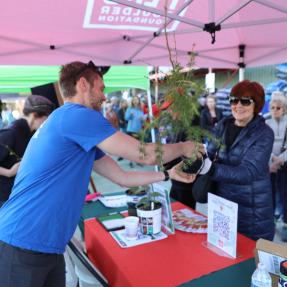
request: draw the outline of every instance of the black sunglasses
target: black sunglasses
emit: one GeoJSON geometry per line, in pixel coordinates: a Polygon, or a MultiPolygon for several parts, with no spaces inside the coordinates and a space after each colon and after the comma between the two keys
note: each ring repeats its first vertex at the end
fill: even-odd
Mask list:
{"type": "Polygon", "coordinates": [[[240,102],[242,106],[248,106],[252,104],[253,102],[254,104],[254,100],[250,98],[241,97],[241,98],[231,96],[230,98],[229,96],[229,101],[231,105],[236,105],[240,102]]]}
{"type": "Polygon", "coordinates": [[[75,80],[76,78],[75,82],[77,81],[79,76],[85,71],[88,69],[92,70],[94,72],[102,77],[103,77],[103,75],[107,73],[110,68],[110,66],[97,66],[91,61],[90,61],[82,67],[74,76],[75,80]]]}

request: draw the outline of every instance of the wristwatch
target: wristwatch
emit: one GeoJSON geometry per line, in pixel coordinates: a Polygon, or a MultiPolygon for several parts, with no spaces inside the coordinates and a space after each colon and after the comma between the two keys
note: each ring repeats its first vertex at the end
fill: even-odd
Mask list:
{"type": "Polygon", "coordinates": [[[170,178],[168,171],[164,170],[163,172],[165,177],[164,180],[164,181],[168,181],[170,178]]]}

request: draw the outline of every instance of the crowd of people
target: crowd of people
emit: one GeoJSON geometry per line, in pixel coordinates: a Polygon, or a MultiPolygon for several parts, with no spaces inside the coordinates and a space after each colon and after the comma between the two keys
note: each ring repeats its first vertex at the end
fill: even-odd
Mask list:
{"type": "MultiPolygon", "coordinates": [[[[195,154],[204,155],[203,167],[200,171],[201,175],[208,174],[216,184],[215,193],[238,204],[238,231],[255,240],[261,238],[273,240],[275,230],[274,217],[283,221],[281,233],[283,241],[287,241],[287,145],[286,141],[287,119],[287,98],[280,92],[273,93],[270,104],[271,118],[266,121],[260,114],[265,102],[264,89],[260,84],[246,80],[238,83],[232,88],[229,99],[232,115],[224,117],[216,105],[216,97],[208,94],[205,107],[201,111],[197,122],[214,136],[207,141],[202,139],[205,144],[186,141],[184,130],[174,135],[171,142],[163,145],[163,161],[166,165],[166,171],[145,171],[123,170],[111,156],[140,164],[156,165],[155,143],[147,142],[144,158],[139,156],[139,145],[138,135],[148,117],[145,101],[136,96],[131,99],[130,104],[125,100],[114,97],[107,104],[103,116],[101,103],[105,102],[103,72],[92,63],[72,62],[61,67],[59,85],[65,104],[53,111],[53,103],[41,96],[28,96],[23,109],[24,117],[15,121],[12,125],[0,131],[0,232],[0,275],[3,286],[36,287],[65,287],[65,268],[63,254],[66,245],[72,236],[78,223],[86,192],[92,170],[114,182],[122,186],[136,186],[172,179],[171,196],[193,208],[195,203],[192,193],[192,186],[198,175],[185,173],[180,169],[182,157],[189,157],[195,154]]],[[[172,105],[152,105],[155,115],[164,109],[172,113],[172,105]]],[[[196,124],[194,118],[190,125],[196,124]]]]}

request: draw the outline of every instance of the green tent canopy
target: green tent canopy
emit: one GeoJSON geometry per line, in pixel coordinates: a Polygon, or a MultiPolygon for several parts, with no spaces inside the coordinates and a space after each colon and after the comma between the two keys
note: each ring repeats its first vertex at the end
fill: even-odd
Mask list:
{"type": "MultiPolygon", "coordinates": [[[[31,94],[31,87],[43,85],[49,83],[58,81],[58,77],[60,66],[0,66],[0,93],[24,93],[31,94]]],[[[136,88],[146,90],[150,88],[148,73],[148,68],[143,66],[113,66],[104,77],[105,87],[105,93],[109,93],[114,91],[118,91],[131,88],[136,88]]]]}

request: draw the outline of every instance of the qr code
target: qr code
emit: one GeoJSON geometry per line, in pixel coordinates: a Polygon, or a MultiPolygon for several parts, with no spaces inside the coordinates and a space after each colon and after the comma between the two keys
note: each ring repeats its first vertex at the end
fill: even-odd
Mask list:
{"type": "Polygon", "coordinates": [[[220,236],[228,240],[229,240],[230,236],[230,217],[223,214],[217,211],[214,211],[213,222],[213,232],[217,233],[220,236]]]}

